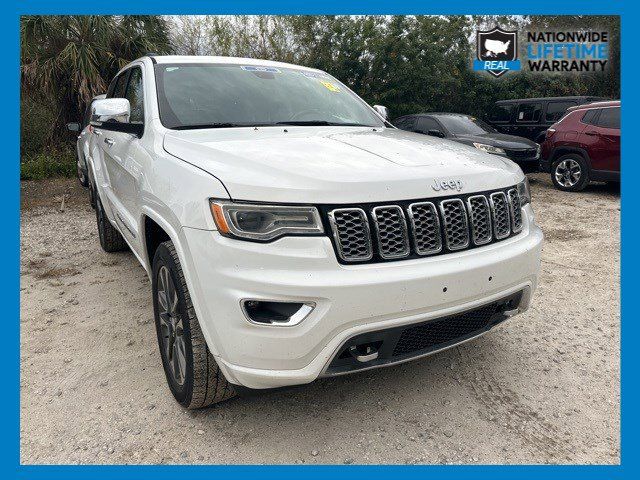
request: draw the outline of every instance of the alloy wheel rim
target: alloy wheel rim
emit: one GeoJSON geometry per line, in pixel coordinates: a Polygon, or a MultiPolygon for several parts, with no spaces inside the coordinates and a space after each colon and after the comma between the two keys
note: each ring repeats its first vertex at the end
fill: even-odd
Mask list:
{"type": "Polygon", "coordinates": [[[161,266],[158,272],[157,281],[157,290],[159,317],[161,334],[162,348],[161,352],[168,366],[173,379],[178,385],[182,386],[185,382],[186,370],[186,353],[184,331],[182,317],[178,309],[178,297],[174,282],[166,266],[161,266]]]}
{"type": "Polygon", "coordinates": [[[558,164],[555,171],[555,180],[561,185],[567,188],[573,187],[580,181],[581,175],[581,168],[579,163],[573,159],[565,159],[558,164]]]}

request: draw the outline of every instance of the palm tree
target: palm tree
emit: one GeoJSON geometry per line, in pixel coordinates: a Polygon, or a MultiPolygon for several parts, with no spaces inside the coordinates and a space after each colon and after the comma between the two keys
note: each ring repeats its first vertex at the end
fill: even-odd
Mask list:
{"type": "Polygon", "coordinates": [[[150,16],[25,16],[21,18],[21,69],[22,95],[41,97],[53,103],[58,113],[56,121],[51,126],[50,134],[59,133],[67,121],[76,121],[93,96],[105,92],[111,79],[119,69],[132,60],[149,52],[166,53],[169,49],[168,25],[164,17],[150,16]]]}

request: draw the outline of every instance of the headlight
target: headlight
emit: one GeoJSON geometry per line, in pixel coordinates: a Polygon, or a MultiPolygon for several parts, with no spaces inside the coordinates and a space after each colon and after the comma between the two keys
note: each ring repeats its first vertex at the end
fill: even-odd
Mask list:
{"type": "Polygon", "coordinates": [[[490,145],[479,143],[475,143],[474,141],[473,145],[474,147],[487,153],[504,155],[506,153],[505,152],[502,148],[496,147],[490,145]]]}
{"type": "Polygon", "coordinates": [[[528,204],[531,200],[530,190],[528,178],[525,175],[525,179],[517,185],[517,190],[520,198],[521,206],[528,204]]]}
{"type": "Polygon", "coordinates": [[[316,235],[324,232],[320,216],[316,208],[308,206],[291,206],[236,203],[228,201],[222,201],[211,199],[210,205],[214,220],[219,232],[226,236],[259,241],[269,241],[287,235],[316,235]]]}

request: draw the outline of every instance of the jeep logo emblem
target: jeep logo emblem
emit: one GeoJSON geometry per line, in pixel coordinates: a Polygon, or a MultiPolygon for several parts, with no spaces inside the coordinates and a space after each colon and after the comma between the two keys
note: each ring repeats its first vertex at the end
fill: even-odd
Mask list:
{"type": "Polygon", "coordinates": [[[446,190],[455,190],[459,192],[463,189],[464,184],[463,184],[462,180],[451,179],[447,180],[440,180],[442,181],[434,180],[430,187],[435,191],[446,190]]]}

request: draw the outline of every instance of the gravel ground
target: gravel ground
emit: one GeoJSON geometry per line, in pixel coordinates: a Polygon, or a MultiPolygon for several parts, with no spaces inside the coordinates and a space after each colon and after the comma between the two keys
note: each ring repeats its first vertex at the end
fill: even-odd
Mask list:
{"type": "Polygon", "coordinates": [[[94,217],[85,192],[72,180],[22,183],[21,248],[21,463],[568,463],[619,463],[619,333],[619,191],[599,184],[577,195],[555,191],[546,175],[532,175],[533,205],[546,236],[540,284],[531,309],[477,340],[430,357],[394,367],[320,381],[288,391],[232,400],[210,409],[187,412],[174,401],[166,385],[155,338],[149,280],[131,253],[107,254],[99,248],[94,217]]]}

